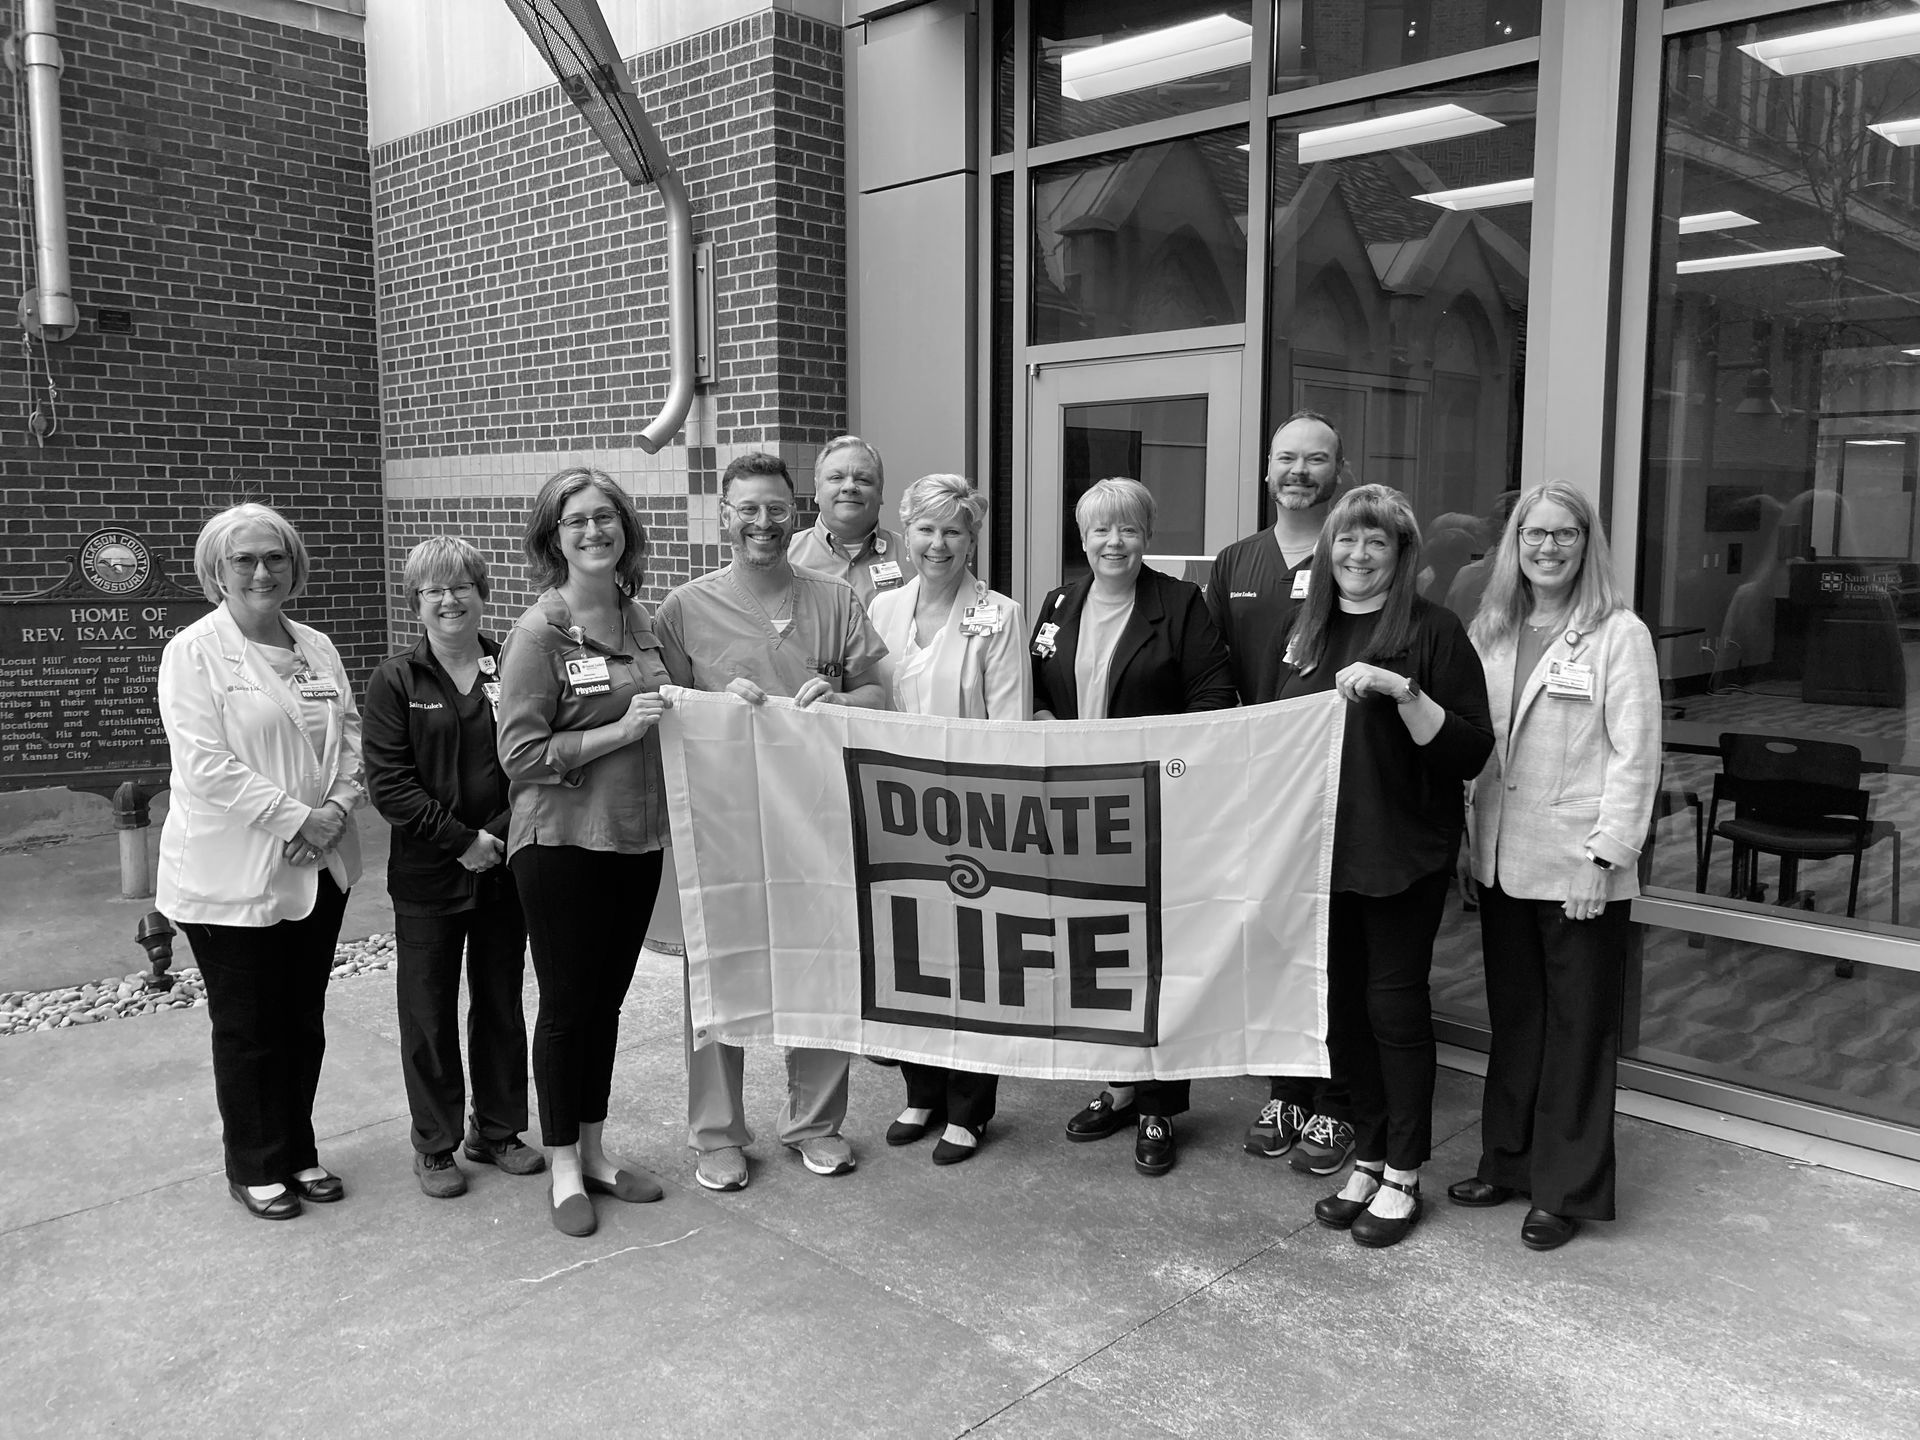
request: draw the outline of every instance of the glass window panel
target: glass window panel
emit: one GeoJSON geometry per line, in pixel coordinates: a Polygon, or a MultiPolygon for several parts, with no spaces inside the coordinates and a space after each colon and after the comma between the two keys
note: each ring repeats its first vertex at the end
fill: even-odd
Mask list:
{"type": "Polygon", "coordinates": [[[1070,584],[1090,573],[1073,510],[1093,482],[1115,476],[1139,479],[1154,496],[1158,516],[1148,550],[1149,555],[1196,555],[1204,552],[1208,402],[1204,395],[1065,406],[1062,412],[1063,584],[1070,584]]]}
{"type": "Polygon", "coordinates": [[[996,0],[993,6],[994,122],[994,154],[1000,154],[1012,151],[1014,138],[1015,88],[1014,0],[996,0]]]}
{"type": "Polygon", "coordinates": [[[1832,959],[1767,943],[1739,941],[1643,926],[1628,968],[1622,1054],[1630,1059],[1892,1123],[1920,1126],[1920,1068],[1913,1064],[1914,1035],[1920,1023],[1920,973],[1864,963],[1842,978],[1832,959]]]}
{"type": "Polygon", "coordinates": [[[1033,144],[1045,144],[1246,100],[1249,94],[1252,53],[1251,0],[1037,0],[1033,7],[1033,144]]]}
{"type": "MultiPolygon", "coordinates": [[[[1653,883],[1683,895],[1883,926],[1895,923],[1896,893],[1914,894],[1915,836],[1920,835],[1920,747],[1909,742],[1920,676],[1920,292],[1920,217],[1900,121],[1920,117],[1920,24],[1906,54],[1782,74],[1740,48],[1894,15],[1919,18],[1912,7],[1846,3],[1674,38],[1665,45],[1666,91],[1643,498],[1640,610],[1655,629],[1664,692],[1670,787],[1702,801],[1714,846],[1705,867],[1664,860],[1653,883]],[[1751,764],[1721,748],[1722,733],[1774,737],[1774,752],[1808,768],[1831,758],[1825,791],[1792,790],[1793,810],[1773,813],[1740,784],[1751,764]],[[1843,747],[1829,757],[1807,741],[1843,747]]],[[[1904,903],[1896,923],[1914,928],[1914,905],[1904,903]]]]}
{"type": "Polygon", "coordinates": [[[1281,92],[1372,73],[1539,35],[1541,0],[1278,0],[1275,9],[1274,90],[1281,92]]]}
{"type": "Polygon", "coordinates": [[[994,418],[989,496],[992,504],[990,584],[1007,591],[1012,583],[1015,537],[1015,509],[1013,447],[1015,397],[1013,355],[1014,333],[1014,176],[994,175],[992,182],[995,269],[991,332],[993,356],[992,402],[994,418]]]}
{"type": "Polygon", "coordinates": [[[1518,484],[1535,135],[1536,71],[1528,67],[1275,122],[1268,427],[1300,408],[1325,413],[1340,430],[1356,483],[1388,483],[1408,495],[1426,532],[1428,559],[1422,592],[1471,616],[1486,569],[1477,563],[1497,533],[1503,496],[1518,484]]]}
{"type": "Polygon", "coordinates": [[[1247,214],[1246,130],[1235,128],[1039,168],[1033,171],[1033,264],[1030,341],[1039,344],[1238,323],[1244,321],[1247,214]]]}

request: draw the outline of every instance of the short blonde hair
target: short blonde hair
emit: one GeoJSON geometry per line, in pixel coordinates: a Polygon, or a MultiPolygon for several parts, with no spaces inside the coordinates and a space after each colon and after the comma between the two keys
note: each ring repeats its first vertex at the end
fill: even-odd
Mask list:
{"type": "Polygon", "coordinates": [[[309,554],[297,530],[273,508],[257,502],[246,502],[221,511],[206,522],[197,538],[194,551],[194,570],[207,600],[216,606],[223,601],[225,593],[220,581],[221,566],[229,557],[231,538],[237,531],[250,525],[260,525],[273,535],[276,543],[290,558],[289,599],[303,593],[309,573],[309,554]]]}
{"type": "Polygon", "coordinates": [[[405,561],[403,584],[409,596],[417,601],[419,591],[431,585],[452,586],[464,580],[474,584],[482,600],[490,597],[489,567],[483,555],[465,539],[453,536],[432,536],[415,545],[405,561]]]}
{"type": "Polygon", "coordinates": [[[1131,525],[1151,539],[1157,512],[1157,504],[1150,490],[1137,479],[1114,477],[1095,481],[1076,503],[1074,513],[1076,523],[1083,537],[1093,524],[1104,522],[1131,525]]]}
{"type": "Polygon", "coordinates": [[[902,494],[899,510],[902,527],[906,529],[925,517],[937,522],[962,516],[970,533],[977,536],[988,512],[989,503],[968,478],[955,474],[935,473],[923,476],[911,483],[902,494]]]}

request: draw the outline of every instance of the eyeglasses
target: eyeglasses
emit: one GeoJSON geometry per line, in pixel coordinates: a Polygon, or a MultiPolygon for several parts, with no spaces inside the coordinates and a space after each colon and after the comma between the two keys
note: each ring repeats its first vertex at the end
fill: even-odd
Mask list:
{"type": "Polygon", "coordinates": [[[439,603],[448,598],[463,602],[471,598],[477,591],[477,585],[470,583],[463,583],[448,587],[423,587],[418,590],[418,596],[432,603],[439,603]]]}
{"type": "Polygon", "coordinates": [[[244,553],[229,555],[226,562],[238,573],[250,575],[263,565],[269,572],[278,573],[288,570],[291,564],[291,555],[276,551],[260,556],[244,553]]]}
{"type": "Polygon", "coordinates": [[[587,515],[575,515],[563,517],[559,522],[560,527],[576,535],[584,532],[590,526],[600,530],[617,528],[620,518],[616,511],[608,510],[599,510],[587,515]]]}
{"type": "Polygon", "coordinates": [[[1541,547],[1550,536],[1558,547],[1564,549],[1573,547],[1585,538],[1585,531],[1579,527],[1566,527],[1549,530],[1541,527],[1521,527],[1517,533],[1521,543],[1531,548],[1541,547]]]}
{"type": "Polygon", "coordinates": [[[750,523],[757,521],[763,517],[770,522],[776,524],[783,524],[792,519],[795,513],[793,507],[785,504],[737,504],[727,502],[730,509],[742,519],[750,523]]]}

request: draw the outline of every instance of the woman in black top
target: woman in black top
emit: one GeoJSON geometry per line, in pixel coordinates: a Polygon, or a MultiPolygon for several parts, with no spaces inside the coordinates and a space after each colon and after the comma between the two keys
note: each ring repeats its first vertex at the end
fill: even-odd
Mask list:
{"type": "Polygon", "coordinates": [[[1421,538],[1410,506],[1398,491],[1372,484],[1349,492],[1332,510],[1315,553],[1310,586],[1264,700],[1336,690],[1349,702],[1336,819],[1328,945],[1328,1039],[1333,1070],[1349,1084],[1356,1139],[1355,1168],[1343,1190],[1315,1205],[1316,1218],[1374,1249],[1395,1244],[1418,1222],[1422,1209],[1417,1172],[1430,1153],[1435,1057],[1428,980],[1432,949],[1463,828],[1465,783],[1478,774],[1493,746],[1492,728],[1482,667],[1457,617],[1417,596],[1421,538]]]}
{"type": "MultiPolygon", "coordinates": [[[[1053,591],[1041,603],[1030,645],[1035,719],[1101,719],[1185,713],[1233,707],[1237,702],[1225,645],[1198,587],[1143,566],[1156,515],[1155,497],[1136,479],[1113,478],[1096,481],[1077,503],[1075,513],[1090,571],[1086,578],[1053,591]]],[[[1176,1157],[1172,1117],[1189,1109],[1190,1080],[1148,1080],[1136,1086],[1114,1082],[1067,1122],[1068,1138],[1080,1142],[1102,1139],[1132,1123],[1136,1126],[1135,1168],[1155,1177],[1172,1170],[1176,1157]]]]}
{"type": "Polygon", "coordinates": [[[499,646],[480,629],[490,588],[486,561],[473,546],[458,538],[433,537],[412,549],[403,578],[426,634],[412,650],[386,660],[369,684],[365,714],[365,759],[370,797],[393,831],[387,877],[395,911],[401,1064],[412,1117],[413,1166],[423,1192],[436,1199],[462,1195],[468,1185],[452,1154],[463,1133],[467,1158],[522,1176],[545,1170],[544,1157],[519,1139],[528,1119],[527,1038],[522,999],[526,927],[512,877],[504,865],[509,786],[497,758],[495,727],[499,646]],[[469,991],[468,1052],[473,1101],[471,1121],[465,1124],[458,1012],[463,950],[469,991]]]}

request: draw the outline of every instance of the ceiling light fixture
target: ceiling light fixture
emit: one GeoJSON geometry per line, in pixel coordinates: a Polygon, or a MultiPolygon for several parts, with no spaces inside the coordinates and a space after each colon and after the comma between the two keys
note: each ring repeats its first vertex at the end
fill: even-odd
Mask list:
{"type": "Polygon", "coordinates": [[[1678,219],[1678,234],[1689,235],[1738,228],[1758,224],[1756,220],[1737,211],[1723,210],[1682,216],[1678,219]]]}
{"type": "Polygon", "coordinates": [[[1920,54],[1920,14],[1901,15],[1740,45],[1739,50],[1781,75],[1793,75],[1920,54]]]}
{"type": "Polygon", "coordinates": [[[1298,162],[1304,165],[1447,139],[1503,127],[1503,123],[1458,105],[1449,103],[1398,114],[1301,132],[1298,138],[1298,162]]]}
{"type": "Polygon", "coordinates": [[[1920,144],[1920,117],[1911,118],[1868,125],[1867,129],[1897,146],[1906,147],[1920,144]]]}
{"type": "Polygon", "coordinates": [[[1413,198],[1439,207],[1457,211],[1482,209],[1517,204],[1530,204],[1534,197],[1534,178],[1526,178],[1438,192],[1416,194],[1413,198]]]}
{"type": "Polygon", "coordinates": [[[1162,85],[1252,62],[1252,27],[1224,13],[1064,53],[1061,58],[1061,95],[1082,102],[1162,85]]]}
{"type": "Polygon", "coordinates": [[[1852,446],[1875,447],[1883,447],[1904,446],[1906,441],[1898,439],[1846,439],[1845,444],[1852,446]]]}
{"type": "Polygon", "coordinates": [[[1693,274],[1715,271],[1750,268],[1842,258],[1842,253],[1825,246],[1811,246],[1769,251],[1744,252],[1735,254],[1680,261],[1676,266],[1677,274],[1693,274]]]}

